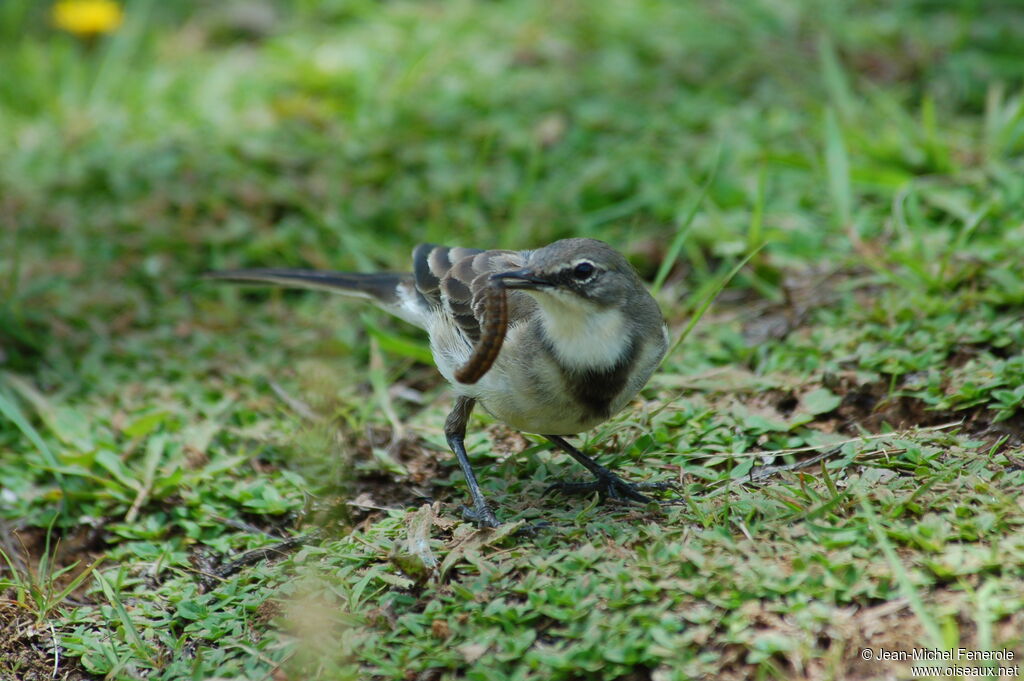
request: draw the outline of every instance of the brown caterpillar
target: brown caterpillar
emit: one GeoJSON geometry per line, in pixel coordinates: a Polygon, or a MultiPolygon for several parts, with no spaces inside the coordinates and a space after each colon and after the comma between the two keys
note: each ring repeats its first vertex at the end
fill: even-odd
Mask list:
{"type": "Polygon", "coordinates": [[[500,351],[505,338],[508,320],[508,307],[505,288],[501,280],[495,279],[489,281],[484,291],[484,312],[480,338],[467,362],[455,372],[454,376],[459,383],[472,384],[480,380],[492,366],[500,351]]]}

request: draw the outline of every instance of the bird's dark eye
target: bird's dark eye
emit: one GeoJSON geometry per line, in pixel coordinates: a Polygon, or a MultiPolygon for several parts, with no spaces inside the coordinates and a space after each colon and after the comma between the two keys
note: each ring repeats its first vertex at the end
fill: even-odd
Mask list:
{"type": "Polygon", "coordinates": [[[591,263],[587,262],[581,262],[574,267],[573,272],[574,277],[579,280],[584,280],[592,276],[595,270],[595,266],[591,263]]]}

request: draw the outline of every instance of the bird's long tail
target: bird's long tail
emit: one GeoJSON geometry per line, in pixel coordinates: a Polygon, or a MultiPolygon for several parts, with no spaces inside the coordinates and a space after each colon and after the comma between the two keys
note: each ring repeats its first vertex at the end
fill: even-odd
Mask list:
{"type": "Polygon", "coordinates": [[[291,269],[267,268],[212,271],[205,274],[205,278],[245,284],[271,284],[285,287],[320,290],[368,300],[386,311],[415,325],[423,327],[426,310],[422,296],[416,291],[412,274],[383,272],[375,273],[357,273],[291,269]]]}

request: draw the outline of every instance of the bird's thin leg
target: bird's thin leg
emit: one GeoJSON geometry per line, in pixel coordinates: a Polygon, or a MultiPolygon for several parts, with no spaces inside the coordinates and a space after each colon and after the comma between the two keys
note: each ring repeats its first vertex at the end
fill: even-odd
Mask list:
{"type": "Polygon", "coordinates": [[[455,454],[466,479],[475,508],[462,507],[464,517],[482,527],[498,527],[500,523],[484,497],[480,489],[466,452],[464,442],[468,420],[475,403],[473,398],[459,397],[446,420],[445,427],[446,438],[450,447],[455,454]]]}
{"type": "Polygon", "coordinates": [[[558,491],[565,494],[587,494],[597,491],[602,499],[606,498],[643,503],[648,503],[653,500],[639,491],[641,489],[666,490],[675,488],[671,483],[631,483],[624,480],[580,451],[559,435],[543,435],[549,440],[571,456],[595,476],[596,481],[585,483],[573,483],[561,482],[550,485],[545,492],[558,491]]]}

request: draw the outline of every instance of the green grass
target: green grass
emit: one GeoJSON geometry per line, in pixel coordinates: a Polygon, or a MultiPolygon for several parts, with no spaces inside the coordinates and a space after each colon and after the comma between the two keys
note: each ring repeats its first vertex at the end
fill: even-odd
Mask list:
{"type": "Polygon", "coordinates": [[[860,660],[861,648],[1024,649],[1024,506],[1024,227],[1024,15],[1007,3],[766,1],[350,3],[129,3],[121,31],[87,44],[49,29],[43,4],[8,0],[0,12],[0,443],[0,678],[110,678],[526,679],[871,678],[910,673],[901,663],[860,660]],[[459,518],[467,492],[441,431],[451,395],[425,360],[424,335],[401,323],[326,296],[223,287],[200,280],[202,271],[223,267],[403,268],[416,242],[527,248],[569,235],[601,237],[625,251],[651,282],[679,344],[634,406],[581,439],[628,479],[679,481],[683,503],[662,509],[617,507],[541,494],[553,478],[583,473],[544,444],[477,415],[467,439],[485,491],[509,523],[551,522],[535,536],[477,533],[459,518]],[[241,553],[322,528],[325,537],[218,578],[241,553]],[[764,476],[758,467],[797,463],[825,451],[818,464],[764,476]],[[699,322],[689,323],[728,280],[699,322]]]}

